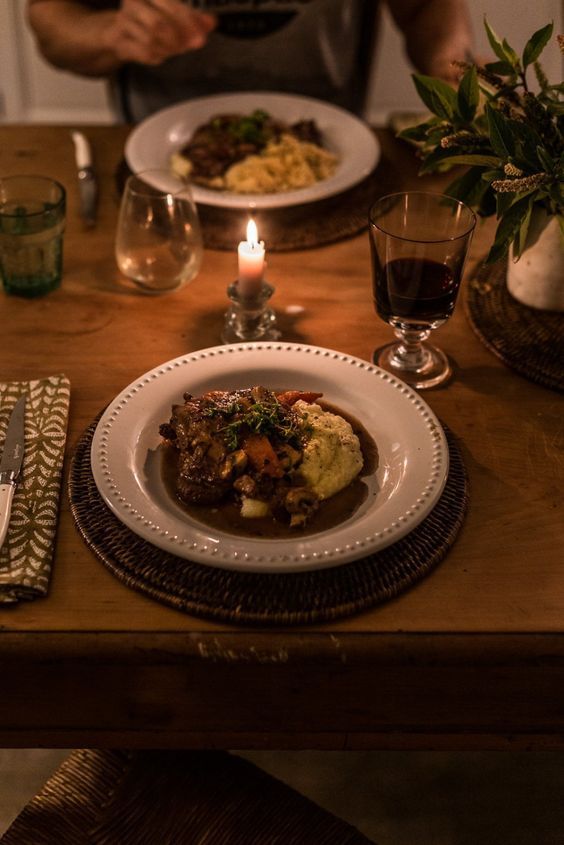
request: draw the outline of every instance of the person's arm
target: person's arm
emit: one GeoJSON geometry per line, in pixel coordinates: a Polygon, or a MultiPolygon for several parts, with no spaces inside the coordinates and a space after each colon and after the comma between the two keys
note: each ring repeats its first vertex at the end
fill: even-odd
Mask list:
{"type": "Polygon", "coordinates": [[[176,0],[123,0],[118,10],[95,10],[79,0],[28,0],[28,20],[42,54],[54,66],[88,76],[107,76],[127,62],[158,65],[171,56],[202,47],[216,22],[214,16],[196,11],[176,0]]]}
{"type": "Polygon", "coordinates": [[[452,62],[471,60],[473,49],[473,39],[470,18],[465,0],[388,0],[388,6],[395,21],[404,34],[407,53],[412,63],[420,72],[454,82],[459,78],[460,72],[452,62]]]}

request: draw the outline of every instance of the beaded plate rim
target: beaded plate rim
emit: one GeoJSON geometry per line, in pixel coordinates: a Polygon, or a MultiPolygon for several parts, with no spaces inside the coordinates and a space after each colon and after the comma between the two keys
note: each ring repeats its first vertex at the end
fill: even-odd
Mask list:
{"type": "Polygon", "coordinates": [[[419,394],[395,377],[362,359],[322,347],[284,342],[257,342],[210,347],[170,360],[149,371],[126,387],[110,404],[100,419],[94,434],[92,450],[92,473],[101,496],[117,517],[135,533],[162,549],[178,556],[220,568],[254,572],[296,572],[336,566],[371,554],[397,541],[419,524],[432,509],[444,488],[448,471],[448,448],[443,430],[436,416],[419,394]],[[210,380],[208,389],[217,385],[214,380],[219,372],[231,376],[260,367],[276,373],[274,362],[280,359],[289,367],[298,366],[313,379],[321,372],[326,379],[338,368],[347,373],[348,389],[371,388],[373,393],[364,399],[375,404],[374,393],[382,402],[382,397],[404,416],[397,423],[414,431],[420,439],[409,454],[410,472],[418,484],[412,493],[394,492],[396,500],[384,501],[379,512],[370,510],[329,532],[311,535],[299,540],[255,540],[210,530],[201,523],[187,522],[156,501],[149,482],[143,479],[136,449],[141,455],[143,447],[129,426],[138,423],[141,431],[144,423],[139,417],[152,402],[168,402],[181,395],[180,385],[187,372],[193,383],[202,378],[210,380]],[[135,440],[133,449],[122,437],[135,440]],[[377,531],[369,525],[376,515],[377,531]],[[383,512],[388,521],[378,522],[383,512]]]}

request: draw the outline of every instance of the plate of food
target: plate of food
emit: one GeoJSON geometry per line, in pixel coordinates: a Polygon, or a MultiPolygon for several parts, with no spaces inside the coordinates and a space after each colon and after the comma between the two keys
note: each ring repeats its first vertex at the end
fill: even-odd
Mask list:
{"type": "Polygon", "coordinates": [[[159,169],[173,173],[179,184],[190,183],[196,203],[229,208],[278,208],[316,201],[342,192],[358,183],[370,174],[378,162],[380,153],[378,142],[370,127],[355,115],[331,104],[310,98],[267,92],[222,94],[190,100],[161,110],[140,123],[127,138],[124,157],[133,172],[159,169]]]}
{"type": "Polygon", "coordinates": [[[335,566],[367,556],[401,539],[427,516],[442,492],[448,473],[448,446],[440,423],[423,399],[407,385],[366,361],[328,349],[300,344],[256,342],[219,346],[201,350],[162,364],[131,383],[106,407],[93,436],[91,466],[98,491],[114,514],[137,535],[172,554],[210,566],[249,572],[298,572],[335,566]]]}

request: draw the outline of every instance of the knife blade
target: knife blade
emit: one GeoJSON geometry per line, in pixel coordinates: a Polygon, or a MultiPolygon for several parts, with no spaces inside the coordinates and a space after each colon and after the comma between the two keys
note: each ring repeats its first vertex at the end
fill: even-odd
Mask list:
{"type": "Polygon", "coordinates": [[[80,213],[87,227],[93,227],[96,222],[97,200],[98,192],[90,143],[82,132],[75,131],[71,133],[75,148],[75,159],[77,167],[80,201],[80,213]]]}
{"type": "Polygon", "coordinates": [[[25,393],[16,403],[11,413],[9,421],[0,464],[0,549],[4,543],[11,515],[13,497],[17,484],[24,456],[25,443],[24,424],[26,397],[25,393]]]}

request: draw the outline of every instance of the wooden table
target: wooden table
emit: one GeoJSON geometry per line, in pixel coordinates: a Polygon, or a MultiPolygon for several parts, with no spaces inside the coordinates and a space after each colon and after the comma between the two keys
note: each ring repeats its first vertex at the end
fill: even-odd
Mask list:
{"type": "MultiPolygon", "coordinates": [[[[401,597],[368,612],[331,624],[299,629],[253,630],[209,623],[172,610],[121,585],[87,549],[74,526],[64,488],[51,591],[47,598],[0,611],[0,742],[5,746],[300,748],[564,748],[564,573],[562,511],[562,397],[516,375],[497,360],[471,332],[461,307],[438,334],[440,344],[456,363],[456,377],[448,387],[425,393],[425,400],[460,440],[470,479],[471,507],[457,542],[439,568],[401,597]]],[[[131,380],[164,361],[218,342],[226,305],[226,287],[236,272],[236,252],[207,251],[198,279],[179,292],[152,299],[129,290],[120,278],[112,252],[118,202],[114,176],[128,128],[89,128],[101,181],[100,223],[88,232],[80,223],[72,144],[68,127],[0,127],[0,173],[37,172],[60,179],[69,190],[64,279],[59,291],[32,302],[2,295],[1,379],[29,379],[65,371],[72,385],[66,468],[78,438],[97,413],[131,380]]],[[[269,253],[269,274],[284,339],[331,347],[366,359],[391,333],[372,310],[367,234],[302,253],[269,253]]],[[[445,179],[418,180],[412,152],[381,133],[387,167],[395,168],[398,186],[441,187],[445,179]]],[[[470,268],[487,249],[494,221],[488,221],[476,234],[470,268]]]]}

